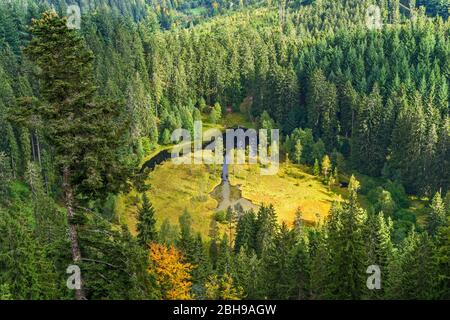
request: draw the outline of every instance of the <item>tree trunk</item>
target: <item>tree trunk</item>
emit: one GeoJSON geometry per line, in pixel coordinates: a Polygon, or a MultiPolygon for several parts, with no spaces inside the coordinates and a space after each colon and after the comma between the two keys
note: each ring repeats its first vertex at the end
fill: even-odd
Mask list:
{"type": "Polygon", "coordinates": [[[44,179],[45,186],[46,190],[46,193],[49,194],[49,184],[47,174],[43,167],[42,168],[41,150],[38,132],[36,129],[34,134],[36,142],[36,146],[37,150],[36,149],[37,158],[38,164],[39,162],[40,171],[44,179]]]}
{"type": "Polygon", "coordinates": [[[30,134],[31,140],[31,145],[32,149],[33,161],[36,161],[37,158],[35,148],[35,142],[34,140],[35,134],[33,133],[30,134]]]}
{"type": "MultiPolygon", "coordinates": [[[[67,211],[69,227],[69,232],[71,247],[72,256],[75,264],[81,262],[81,254],[78,242],[78,237],[76,227],[76,225],[72,224],[72,220],[74,216],[74,208],[73,210],[74,197],[73,190],[70,181],[70,169],[66,167],[63,170],[63,182],[64,198],[67,211]]],[[[78,300],[86,300],[85,294],[83,288],[83,283],[81,279],[81,284],[80,289],[75,289],[75,298],[78,300]]]]}
{"type": "Polygon", "coordinates": [[[40,168],[42,168],[41,154],[39,138],[37,130],[35,130],[35,135],[36,145],[37,151],[36,149],[38,163],[39,163],[40,168]]]}

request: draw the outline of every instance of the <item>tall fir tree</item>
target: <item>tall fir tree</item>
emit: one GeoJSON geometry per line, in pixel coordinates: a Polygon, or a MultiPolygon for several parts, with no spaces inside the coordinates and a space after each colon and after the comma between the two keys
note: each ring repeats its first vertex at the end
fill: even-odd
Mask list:
{"type": "Polygon", "coordinates": [[[140,244],[145,247],[152,242],[157,241],[158,235],[156,228],[155,210],[150,202],[145,192],[142,196],[142,206],[138,210],[138,218],[137,229],[138,233],[137,237],[140,244]]]}
{"type": "Polygon", "coordinates": [[[448,222],[448,218],[446,214],[446,209],[441,197],[440,193],[436,193],[432,200],[430,207],[430,213],[428,219],[428,224],[427,228],[430,235],[435,236],[437,233],[439,228],[446,226],[448,222]]]}

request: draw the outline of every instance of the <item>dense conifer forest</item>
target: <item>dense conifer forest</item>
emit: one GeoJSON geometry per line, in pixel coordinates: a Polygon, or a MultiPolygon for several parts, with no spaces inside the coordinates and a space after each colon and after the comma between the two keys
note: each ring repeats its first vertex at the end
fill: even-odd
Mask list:
{"type": "Polygon", "coordinates": [[[450,25],[448,0],[217,0],[0,0],[0,300],[93,299],[208,299],[219,300],[262,299],[450,299],[450,25]],[[213,127],[223,123],[229,114],[238,114],[256,129],[280,129],[281,163],[310,175],[329,192],[339,192],[343,199],[333,202],[327,215],[313,221],[305,219],[301,205],[289,221],[280,221],[274,203],[261,203],[255,210],[236,205],[211,217],[204,215],[210,227],[207,233],[197,231],[192,211],[179,211],[176,224],[159,220],[153,203],[159,190],[148,183],[142,166],[155,152],[171,146],[171,133],[180,127],[193,131],[194,121],[201,120],[213,127]],[[130,196],[136,213],[136,227],[125,223],[119,213],[119,199],[130,196]],[[81,10],[81,29],[67,28],[67,7],[75,3],[81,10]],[[381,288],[370,290],[367,285],[367,267],[377,265],[381,271],[381,288]],[[69,265],[80,266],[83,286],[72,290],[67,286],[69,265]],[[367,10],[372,4],[380,8],[381,29],[367,27],[367,10]]]}

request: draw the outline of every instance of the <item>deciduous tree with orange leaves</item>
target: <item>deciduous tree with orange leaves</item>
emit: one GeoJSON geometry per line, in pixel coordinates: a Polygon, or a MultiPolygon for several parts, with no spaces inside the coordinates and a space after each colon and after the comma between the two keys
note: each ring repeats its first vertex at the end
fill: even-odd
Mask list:
{"type": "Polygon", "coordinates": [[[162,299],[167,300],[188,300],[193,298],[190,292],[192,284],[190,271],[194,268],[191,264],[184,262],[182,253],[173,247],[168,247],[153,242],[150,246],[150,256],[152,263],[148,272],[155,276],[157,283],[160,288],[162,295],[162,299]]]}

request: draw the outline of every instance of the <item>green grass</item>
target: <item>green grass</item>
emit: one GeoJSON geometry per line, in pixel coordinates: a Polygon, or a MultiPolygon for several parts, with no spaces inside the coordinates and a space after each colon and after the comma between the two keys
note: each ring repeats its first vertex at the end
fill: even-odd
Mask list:
{"type": "Polygon", "coordinates": [[[230,171],[230,182],[234,185],[240,185],[243,197],[250,200],[256,204],[273,204],[275,208],[280,222],[283,221],[289,224],[293,222],[297,209],[300,208],[303,213],[303,219],[313,223],[319,216],[321,220],[328,215],[332,202],[336,200],[340,201],[343,198],[332,191],[313,175],[309,174],[305,168],[296,165],[288,164],[280,164],[280,168],[277,175],[269,176],[261,176],[257,165],[233,165],[230,171]]]}
{"type": "MultiPolygon", "coordinates": [[[[150,173],[146,182],[152,187],[147,193],[156,211],[157,224],[159,225],[167,218],[171,224],[178,224],[178,220],[186,208],[191,213],[193,222],[192,226],[194,230],[200,232],[204,235],[208,233],[210,221],[214,213],[218,203],[210,194],[213,190],[221,182],[220,165],[215,168],[204,165],[177,165],[169,161],[167,161],[156,167],[154,171],[150,173]]],[[[120,196],[117,203],[116,210],[120,218],[120,222],[127,224],[132,233],[136,233],[137,205],[139,202],[139,196],[134,189],[129,194],[120,196]]]]}
{"type": "Polygon", "coordinates": [[[411,197],[410,200],[410,207],[406,210],[415,215],[417,220],[417,224],[423,228],[425,228],[427,224],[428,215],[430,210],[428,206],[429,204],[429,200],[427,199],[420,199],[416,197],[411,197]]]}
{"type": "MultiPolygon", "coordinates": [[[[303,218],[309,222],[314,222],[318,215],[322,220],[327,216],[333,201],[343,199],[333,192],[318,179],[307,173],[299,166],[282,164],[278,174],[274,176],[260,176],[257,165],[233,165],[230,171],[230,182],[234,185],[240,185],[242,192],[242,196],[256,204],[274,204],[280,222],[284,221],[289,224],[293,222],[297,208],[302,208],[303,218]]],[[[221,183],[220,166],[196,165],[176,165],[168,161],[158,166],[151,174],[146,181],[151,185],[148,195],[156,211],[156,217],[159,226],[166,218],[173,224],[178,224],[178,219],[186,208],[191,214],[193,222],[193,229],[206,236],[209,229],[209,225],[218,205],[219,197],[212,195],[213,190],[221,183]]],[[[116,208],[121,223],[127,224],[132,232],[136,233],[136,215],[139,196],[134,190],[129,193],[119,197],[116,208]]]]}
{"type": "Polygon", "coordinates": [[[236,127],[241,126],[239,127],[249,128],[253,128],[254,124],[249,120],[248,120],[246,116],[240,113],[235,112],[235,113],[226,114],[223,118],[222,121],[223,126],[228,127],[226,128],[236,127]]]}

